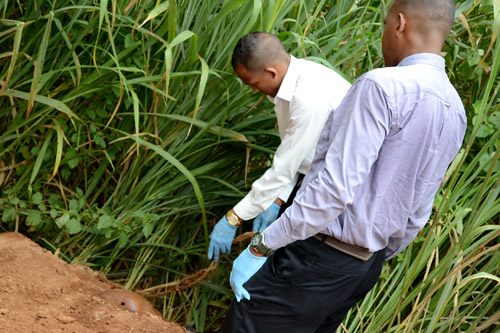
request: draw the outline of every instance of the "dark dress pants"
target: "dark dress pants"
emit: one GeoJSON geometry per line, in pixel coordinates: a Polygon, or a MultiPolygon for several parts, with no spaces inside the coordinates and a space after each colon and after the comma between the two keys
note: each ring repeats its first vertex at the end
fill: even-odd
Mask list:
{"type": "Polygon", "coordinates": [[[310,238],[302,241],[297,241],[277,250],[266,262],[263,266],[244,286],[250,295],[250,300],[242,299],[239,303],[234,299],[222,324],[220,332],[235,333],[280,333],[335,332],[349,310],[373,288],[379,278],[385,257],[385,249],[377,252],[367,261],[362,261],[334,249],[314,238],[310,238]]]}

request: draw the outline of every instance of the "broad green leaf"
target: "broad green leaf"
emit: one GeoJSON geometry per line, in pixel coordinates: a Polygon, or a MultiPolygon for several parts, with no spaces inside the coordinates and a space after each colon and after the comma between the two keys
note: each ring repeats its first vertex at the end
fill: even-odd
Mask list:
{"type": "Polygon", "coordinates": [[[82,229],[82,227],[79,221],[75,218],[70,218],[66,224],[65,225],[66,230],[70,235],[75,234],[81,231],[82,229]]]}
{"type": "Polygon", "coordinates": [[[48,200],[50,204],[51,205],[55,207],[60,207],[62,206],[62,202],[58,197],[58,196],[53,193],[49,196],[48,200]]]}
{"type": "Polygon", "coordinates": [[[488,126],[483,124],[481,124],[479,129],[477,133],[477,137],[482,138],[488,137],[489,136],[493,134],[494,130],[488,126]]]}
{"type": "Polygon", "coordinates": [[[30,211],[26,219],[26,224],[34,227],[38,226],[41,222],[42,221],[41,214],[39,211],[30,211]]]}
{"type": "Polygon", "coordinates": [[[111,216],[107,215],[102,215],[99,219],[98,225],[98,229],[103,229],[111,227],[114,224],[113,219],[111,216]]]}
{"type": "Polygon", "coordinates": [[[36,205],[41,204],[43,200],[43,196],[40,192],[36,192],[31,198],[32,203],[36,205]]]}
{"type": "Polygon", "coordinates": [[[488,118],[489,121],[494,125],[496,129],[499,129],[500,127],[500,110],[497,110],[497,111],[491,114],[488,118]]]}
{"type": "Polygon", "coordinates": [[[469,49],[467,53],[467,61],[469,65],[470,66],[472,67],[478,65],[480,61],[480,56],[477,50],[475,49],[469,49]]]}
{"type": "Polygon", "coordinates": [[[109,228],[105,230],[105,237],[108,239],[110,239],[113,234],[113,229],[109,228]]]}
{"type": "Polygon", "coordinates": [[[99,132],[94,135],[94,140],[97,145],[103,148],[106,148],[106,143],[103,137],[102,133],[99,132]]]}
{"type": "Polygon", "coordinates": [[[145,220],[146,218],[146,214],[145,212],[141,210],[136,210],[138,211],[134,211],[132,215],[133,217],[138,218],[141,222],[145,220]]]}
{"type": "Polygon", "coordinates": [[[126,246],[129,239],[127,233],[122,231],[121,231],[119,235],[119,239],[118,246],[120,248],[122,248],[126,246]]]}
{"type": "Polygon", "coordinates": [[[16,209],[13,207],[8,206],[8,207],[5,208],[2,215],[2,220],[3,222],[7,222],[14,221],[17,215],[16,209]]]}
{"type": "Polygon", "coordinates": [[[153,225],[150,223],[144,223],[143,226],[143,233],[145,237],[149,237],[151,234],[153,230],[153,225]]]}
{"type": "Polygon", "coordinates": [[[80,160],[76,151],[72,149],[69,149],[66,153],[66,154],[65,158],[68,160],[67,163],[70,168],[73,169],[78,165],[80,160]]]}
{"type": "Polygon", "coordinates": [[[79,209],[79,205],[77,200],[73,199],[71,199],[68,206],[70,210],[73,210],[77,211],[79,209]]]}
{"type": "Polygon", "coordinates": [[[62,229],[70,219],[70,216],[68,212],[64,212],[61,217],[60,217],[55,220],[58,227],[62,229]]]}

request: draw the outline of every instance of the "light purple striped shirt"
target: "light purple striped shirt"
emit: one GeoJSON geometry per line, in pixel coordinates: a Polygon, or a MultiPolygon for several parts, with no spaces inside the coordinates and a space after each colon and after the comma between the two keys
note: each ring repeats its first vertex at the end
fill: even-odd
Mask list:
{"type": "Polygon", "coordinates": [[[386,258],[391,258],[406,248],[428,221],[431,212],[433,201],[447,168],[461,147],[466,128],[466,115],[461,99],[446,75],[444,58],[434,54],[424,53],[410,56],[402,60],[398,66],[372,70],[357,80],[336,110],[330,114],[318,142],[313,162],[293,203],[284,214],[264,231],[265,241],[270,248],[277,249],[295,241],[308,238],[318,233],[329,234],[342,241],[376,251],[386,248],[386,258]]]}

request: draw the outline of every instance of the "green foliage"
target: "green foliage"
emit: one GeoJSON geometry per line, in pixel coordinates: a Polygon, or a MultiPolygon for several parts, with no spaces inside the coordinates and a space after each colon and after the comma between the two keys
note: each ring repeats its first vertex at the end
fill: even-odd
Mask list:
{"type": "MultiPolygon", "coordinates": [[[[278,142],[272,105],[238,80],[230,67],[231,52],[238,39],[252,29],[277,33],[291,54],[323,63],[353,81],[368,70],[383,66],[380,41],[385,1],[240,1],[143,1],[39,0],[30,2],[5,1],[0,4],[0,118],[0,205],[2,230],[21,230],[51,250],[58,249],[67,260],[82,263],[102,271],[128,288],[138,290],[178,280],[207,268],[206,248],[210,230],[219,217],[244,195],[252,181],[262,175],[278,142]]],[[[491,330],[500,322],[499,259],[499,186],[500,101],[498,75],[500,63],[500,42],[496,39],[500,26],[498,1],[484,2],[459,0],[456,23],[443,50],[452,80],[466,104],[469,122],[464,148],[451,167],[436,200],[432,220],[409,249],[387,264],[379,284],[343,322],[348,331],[458,331],[491,330]]],[[[237,246],[204,281],[155,299],[155,305],[163,310],[165,317],[194,327],[199,331],[215,331],[232,295],[227,282],[232,258],[239,251],[237,246]]]]}

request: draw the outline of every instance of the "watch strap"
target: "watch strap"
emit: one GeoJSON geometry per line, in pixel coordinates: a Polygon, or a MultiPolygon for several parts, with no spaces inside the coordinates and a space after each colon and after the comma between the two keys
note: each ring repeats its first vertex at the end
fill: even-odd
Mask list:
{"type": "Polygon", "coordinates": [[[263,255],[267,257],[272,255],[272,254],[276,251],[266,246],[264,239],[264,235],[262,231],[257,231],[256,234],[260,239],[260,241],[258,242],[251,242],[252,247],[258,252],[263,255]]]}

